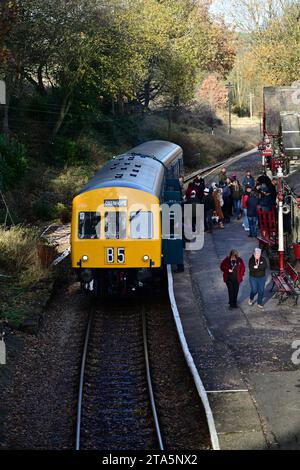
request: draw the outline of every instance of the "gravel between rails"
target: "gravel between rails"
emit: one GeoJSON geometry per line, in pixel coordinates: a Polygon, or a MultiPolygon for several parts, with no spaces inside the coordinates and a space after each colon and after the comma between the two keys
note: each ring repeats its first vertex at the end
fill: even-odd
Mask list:
{"type": "MultiPolygon", "coordinates": [[[[92,340],[99,349],[99,355],[93,356],[92,362],[102,361],[108,349],[111,353],[102,363],[107,383],[116,384],[122,401],[130,403],[128,420],[124,420],[121,427],[123,435],[117,441],[110,418],[99,430],[99,422],[94,421],[93,435],[87,440],[83,437],[84,448],[119,450],[132,449],[157,450],[157,442],[154,434],[150,403],[146,402],[147,388],[144,370],[144,355],[138,338],[143,327],[136,319],[142,309],[146,309],[150,365],[158,414],[166,450],[211,449],[205,414],[183,355],[167,297],[163,295],[160,300],[146,299],[122,303],[122,311],[119,304],[114,302],[100,306],[106,309],[99,322],[92,340]],[[133,429],[133,417],[138,417],[139,426],[133,429]],[[117,316],[122,316],[122,321],[116,326],[117,316]],[[140,370],[134,369],[134,364],[139,364],[140,370]],[[122,362],[118,355],[122,349],[122,362]],[[103,428],[107,436],[103,439],[103,428]],[[133,398],[135,405],[130,408],[133,398]],[[101,335],[102,328],[106,335],[101,335]],[[124,355],[127,347],[129,353],[124,355]]],[[[44,449],[49,450],[74,449],[78,388],[81,358],[85,329],[90,308],[90,300],[79,292],[76,282],[56,295],[46,313],[44,323],[38,336],[22,336],[23,345],[15,363],[9,353],[5,372],[0,379],[5,385],[1,384],[0,397],[0,414],[3,418],[3,425],[0,431],[0,449],[44,449]]],[[[102,395],[102,416],[112,418],[112,409],[118,401],[111,402],[111,388],[106,388],[106,395],[88,380],[90,384],[89,397],[89,406],[93,416],[93,407],[99,403],[94,394],[102,395]]],[[[83,424],[85,418],[83,410],[83,424]]]]}
{"type": "Polygon", "coordinates": [[[114,301],[102,303],[101,307],[96,307],[93,316],[86,363],[83,396],[81,428],[81,450],[149,450],[157,448],[157,444],[147,387],[142,329],[142,317],[136,301],[114,301]]]}

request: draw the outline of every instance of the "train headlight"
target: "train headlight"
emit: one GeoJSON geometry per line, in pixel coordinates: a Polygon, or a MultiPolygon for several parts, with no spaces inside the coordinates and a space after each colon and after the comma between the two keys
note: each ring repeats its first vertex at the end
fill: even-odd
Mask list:
{"type": "Polygon", "coordinates": [[[87,259],[89,259],[87,255],[83,255],[85,256],[82,256],[82,260],[85,262],[89,260],[87,259]]]}
{"type": "Polygon", "coordinates": [[[144,262],[149,261],[149,256],[148,255],[144,255],[143,258],[143,260],[146,261],[144,262]]]}

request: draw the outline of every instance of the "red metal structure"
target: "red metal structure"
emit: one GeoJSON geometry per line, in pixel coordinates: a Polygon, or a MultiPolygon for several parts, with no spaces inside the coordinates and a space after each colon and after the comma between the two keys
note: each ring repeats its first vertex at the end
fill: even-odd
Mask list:
{"type": "Polygon", "coordinates": [[[261,246],[278,255],[278,265],[280,273],[284,273],[286,265],[284,257],[293,257],[300,271],[300,206],[298,202],[300,195],[300,169],[294,165],[300,165],[300,102],[298,98],[299,90],[298,85],[289,87],[264,87],[263,137],[258,146],[262,161],[264,172],[277,178],[277,190],[278,194],[276,206],[269,212],[259,211],[260,235],[259,239],[261,246]]]}

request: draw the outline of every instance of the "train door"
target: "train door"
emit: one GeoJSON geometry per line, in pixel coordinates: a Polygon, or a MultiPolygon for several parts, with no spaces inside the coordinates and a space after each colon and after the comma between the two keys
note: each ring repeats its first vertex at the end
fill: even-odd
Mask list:
{"type": "Polygon", "coordinates": [[[162,241],[163,261],[165,265],[170,264],[183,265],[183,244],[182,221],[182,193],[178,179],[167,179],[165,185],[164,198],[163,200],[164,204],[162,212],[162,241]]]}

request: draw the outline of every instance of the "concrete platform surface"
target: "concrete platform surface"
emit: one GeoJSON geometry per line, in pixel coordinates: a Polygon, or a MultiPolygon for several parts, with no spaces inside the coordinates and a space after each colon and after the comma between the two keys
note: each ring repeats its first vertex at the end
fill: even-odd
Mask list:
{"type": "MultiPolygon", "coordinates": [[[[270,272],[264,300],[265,306],[263,311],[259,310],[256,305],[249,306],[247,302],[249,297],[250,289],[247,270],[244,281],[241,286],[238,300],[239,309],[229,310],[227,288],[223,281],[219,266],[221,261],[233,248],[238,250],[247,267],[249,258],[257,244],[256,240],[248,237],[239,220],[226,225],[224,230],[216,228],[212,234],[205,234],[205,244],[203,250],[185,253],[185,273],[174,273],[174,289],[177,303],[189,347],[209,395],[219,437],[221,449],[300,449],[300,366],[292,363],[292,342],[300,339],[300,308],[286,303],[280,306],[269,291],[270,272]]],[[[253,154],[233,164],[229,171],[236,171],[240,180],[247,168],[259,167],[257,154],[253,154]]]]}

